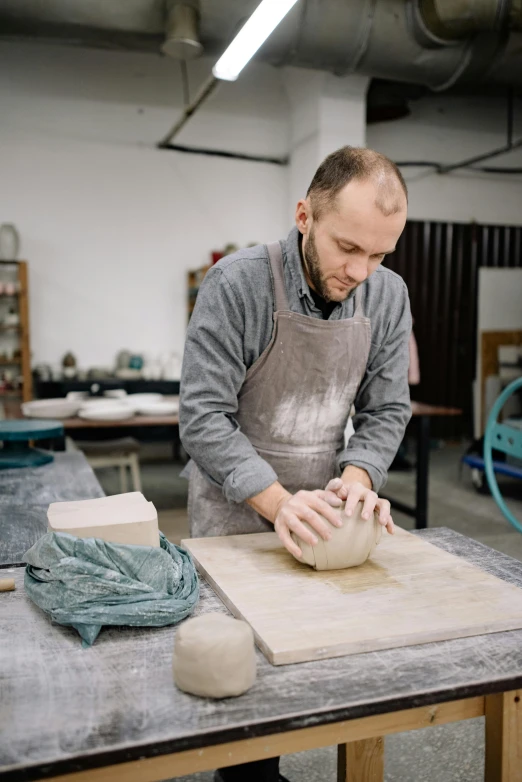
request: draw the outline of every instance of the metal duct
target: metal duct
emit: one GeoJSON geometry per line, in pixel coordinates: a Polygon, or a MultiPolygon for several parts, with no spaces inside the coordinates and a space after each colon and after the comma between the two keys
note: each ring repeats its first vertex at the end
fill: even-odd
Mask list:
{"type": "Polygon", "coordinates": [[[510,28],[519,15],[515,6],[522,7],[522,0],[354,0],[348,5],[317,0],[310,0],[298,6],[264,45],[261,56],[276,65],[288,64],[329,70],[339,74],[358,72],[374,77],[423,85],[435,90],[445,90],[455,85],[503,81],[507,84],[522,85],[522,51],[518,42],[518,34],[510,28]],[[451,9],[458,8],[465,16],[452,15],[451,9]],[[426,16],[429,8],[432,12],[430,29],[426,16]],[[502,64],[508,52],[509,68],[502,64]],[[444,29],[447,38],[439,37],[444,29]],[[457,33],[463,40],[456,40],[457,33]]]}
{"type": "MultiPolygon", "coordinates": [[[[444,90],[454,85],[501,84],[522,86],[522,0],[300,0],[261,48],[259,58],[278,66],[287,64],[329,71],[338,74],[357,72],[373,77],[422,85],[435,90],[444,90]]],[[[162,0],[134,0],[123,3],[112,3],[88,0],[0,0],[0,38],[47,38],[73,44],[158,51],[163,44],[168,53],[171,42],[177,57],[184,46],[195,49],[200,38],[207,55],[218,57],[224,50],[241,25],[258,4],[258,0],[200,0],[199,25],[194,16],[197,0],[169,0],[169,33],[164,44],[164,21],[160,14],[165,7],[162,0]]]]}
{"type": "Polygon", "coordinates": [[[427,27],[434,35],[443,40],[460,40],[476,33],[501,30],[507,19],[511,0],[419,0],[418,4],[420,13],[427,27]]]}

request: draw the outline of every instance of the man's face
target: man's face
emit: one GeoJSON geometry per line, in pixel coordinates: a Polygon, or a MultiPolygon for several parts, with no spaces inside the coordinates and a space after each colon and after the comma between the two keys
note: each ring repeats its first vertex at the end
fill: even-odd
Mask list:
{"type": "Polygon", "coordinates": [[[378,190],[373,182],[351,181],[338,195],[335,203],[325,207],[318,220],[314,220],[309,199],[299,202],[296,215],[296,223],[303,236],[303,253],[307,280],[316,292],[328,301],[343,302],[351,292],[374,272],[388,253],[393,252],[405,225],[407,208],[406,199],[402,191],[398,195],[399,211],[386,216],[376,204],[379,197],[378,190]]]}

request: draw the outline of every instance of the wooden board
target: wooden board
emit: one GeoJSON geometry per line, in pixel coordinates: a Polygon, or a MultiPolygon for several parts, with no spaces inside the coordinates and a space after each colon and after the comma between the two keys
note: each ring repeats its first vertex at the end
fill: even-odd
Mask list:
{"type": "Polygon", "coordinates": [[[357,568],[335,571],[317,572],[293,559],[282,546],[276,533],[269,533],[187,540],[181,542],[192,554],[199,570],[235,616],[245,619],[253,628],[258,646],[274,666],[446,640],[522,628],[522,590],[398,528],[394,537],[386,534],[368,562],[357,568]]]}

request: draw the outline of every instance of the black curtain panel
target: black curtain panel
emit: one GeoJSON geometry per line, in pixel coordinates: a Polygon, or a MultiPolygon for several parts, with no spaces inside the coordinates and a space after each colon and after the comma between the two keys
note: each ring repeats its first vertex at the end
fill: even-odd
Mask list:
{"type": "Polygon", "coordinates": [[[394,253],[386,258],[384,264],[404,278],[409,290],[414,321],[414,332],[418,343],[421,372],[421,384],[412,388],[412,399],[428,403],[463,408],[463,417],[433,420],[433,436],[454,439],[472,436],[472,383],[475,376],[478,287],[478,268],[482,266],[504,268],[522,267],[522,227],[434,222],[409,221],[394,253]]]}

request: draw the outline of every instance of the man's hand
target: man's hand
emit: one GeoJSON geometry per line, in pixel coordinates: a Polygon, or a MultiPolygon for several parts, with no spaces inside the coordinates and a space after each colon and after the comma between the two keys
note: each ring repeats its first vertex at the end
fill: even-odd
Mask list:
{"type": "Polygon", "coordinates": [[[362,519],[369,519],[375,510],[379,513],[379,522],[384,526],[390,534],[394,534],[394,524],[391,514],[391,507],[389,501],[378,497],[371,487],[371,482],[367,473],[360,468],[349,466],[344,471],[342,477],[331,480],[326,488],[326,492],[334,492],[339,499],[346,501],[345,514],[351,517],[359,501],[363,501],[362,519]]]}
{"type": "Polygon", "coordinates": [[[274,523],[275,530],[283,544],[291,554],[297,557],[302,556],[302,551],[294,541],[290,533],[294,532],[300,539],[312,546],[319,542],[316,533],[325,540],[330,540],[332,535],[330,525],[337,527],[343,526],[339,516],[333,509],[341,506],[342,501],[334,492],[327,490],[320,490],[308,491],[302,490],[281,500],[277,510],[274,523]],[[313,533],[303,522],[307,523],[314,531],[313,533]]]}

